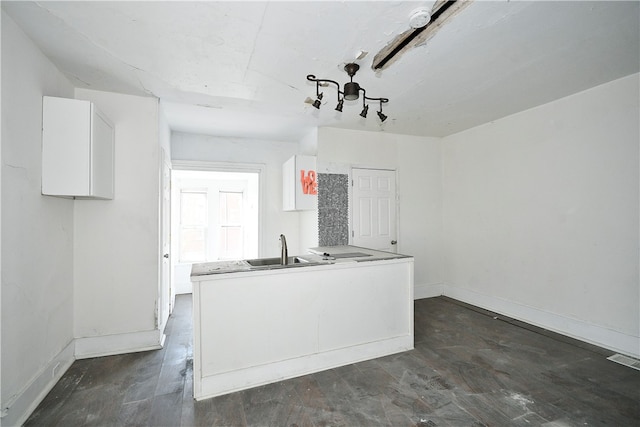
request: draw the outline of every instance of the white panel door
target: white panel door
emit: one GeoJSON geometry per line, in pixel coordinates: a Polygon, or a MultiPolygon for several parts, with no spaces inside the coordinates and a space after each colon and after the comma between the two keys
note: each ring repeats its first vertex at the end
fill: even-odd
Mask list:
{"type": "Polygon", "coordinates": [[[169,158],[164,149],[161,149],[162,173],[162,183],[161,219],[161,257],[162,266],[161,271],[159,305],[158,311],[160,322],[165,322],[171,313],[175,302],[175,290],[172,286],[171,281],[171,216],[171,167],[169,163],[169,158]]]}
{"type": "Polygon", "coordinates": [[[392,252],[397,252],[396,195],[395,170],[359,169],[353,168],[352,173],[352,239],[351,243],[356,246],[392,252]]]}

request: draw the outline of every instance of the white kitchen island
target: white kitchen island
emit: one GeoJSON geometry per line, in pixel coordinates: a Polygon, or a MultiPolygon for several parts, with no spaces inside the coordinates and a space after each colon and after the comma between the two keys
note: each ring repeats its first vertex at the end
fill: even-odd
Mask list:
{"type": "Polygon", "coordinates": [[[194,329],[194,397],[199,400],[281,380],[412,349],[413,345],[413,257],[346,246],[342,247],[315,248],[316,255],[305,256],[309,264],[280,268],[251,268],[242,263],[210,263],[194,265],[192,272],[194,329]],[[332,256],[321,256],[325,251],[332,256]]]}

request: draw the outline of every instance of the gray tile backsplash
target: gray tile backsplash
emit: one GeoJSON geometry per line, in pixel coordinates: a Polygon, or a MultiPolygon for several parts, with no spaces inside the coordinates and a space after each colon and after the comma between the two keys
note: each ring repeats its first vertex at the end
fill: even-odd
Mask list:
{"type": "Polygon", "coordinates": [[[334,174],[318,173],[318,222],[319,246],[327,246],[348,245],[348,174],[334,174]]]}

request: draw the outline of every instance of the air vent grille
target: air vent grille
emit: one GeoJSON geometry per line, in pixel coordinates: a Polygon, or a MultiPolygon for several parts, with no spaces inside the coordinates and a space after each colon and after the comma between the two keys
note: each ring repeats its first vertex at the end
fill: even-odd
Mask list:
{"type": "Polygon", "coordinates": [[[640,360],[635,359],[630,357],[619,354],[615,354],[615,355],[608,357],[607,359],[615,362],[632,368],[638,370],[640,370],[640,360]]]}

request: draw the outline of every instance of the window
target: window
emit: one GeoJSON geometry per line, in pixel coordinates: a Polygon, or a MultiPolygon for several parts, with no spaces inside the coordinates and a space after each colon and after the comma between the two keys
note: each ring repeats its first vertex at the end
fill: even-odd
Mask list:
{"type": "Polygon", "coordinates": [[[179,263],[209,262],[220,260],[247,259],[258,258],[259,249],[259,206],[260,170],[254,171],[172,170],[172,206],[171,220],[172,240],[172,251],[178,256],[172,257],[179,263]]]}

